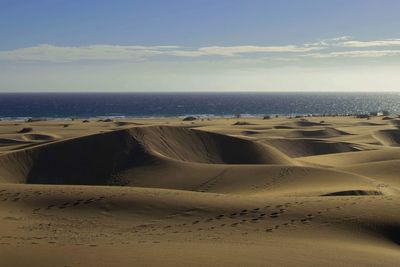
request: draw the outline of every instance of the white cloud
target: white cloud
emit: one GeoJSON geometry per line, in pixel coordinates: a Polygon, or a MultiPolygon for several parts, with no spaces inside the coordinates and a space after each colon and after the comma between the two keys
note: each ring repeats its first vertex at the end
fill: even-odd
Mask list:
{"type": "Polygon", "coordinates": [[[7,51],[0,51],[0,60],[23,61],[39,61],[62,62],[85,60],[115,60],[136,59],[140,59],[151,56],[162,55],[166,51],[180,48],[177,46],[130,46],[108,45],[96,45],[76,47],[63,47],[43,44],[38,46],[18,49],[7,51]]]}
{"type": "Polygon", "coordinates": [[[354,48],[358,48],[377,47],[400,46],[400,38],[385,39],[377,40],[352,40],[352,37],[348,36],[341,36],[339,37],[331,38],[327,39],[323,39],[316,42],[306,44],[305,46],[318,46],[335,47],[354,48]]]}
{"type": "Polygon", "coordinates": [[[307,90],[320,91],[326,90],[335,91],[347,91],[358,90],[363,91],[390,90],[395,91],[399,89],[400,79],[399,73],[400,69],[400,47],[395,46],[398,39],[389,39],[370,41],[360,41],[343,36],[338,38],[325,39],[312,43],[292,45],[258,45],[188,47],[182,46],[138,46],[98,45],[71,47],[65,46],[43,45],[0,52],[0,91],[109,91],[184,91],[193,90],[198,91],[207,90],[226,91],[238,90],[280,91],[307,90]],[[67,64],[51,64],[51,62],[70,62],[67,64]],[[31,60],[36,64],[30,64],[31,60]],[[391,45],[386,47],[382,44],[391,45]]]}
{"type": "Polygon", "coordinates": [[[334,41],[346,41],[351,39],[351,37],[349,36],[339,36],[341,37],[337,37],[329,39],[329,40],[334,41]]]}
{"type": "Polygon", "coordinates": [[[306,56],[316,58],[333,58],[342,57],[359,58],[363,58],[361,57],[368,58],[384,57],[393,56],[400,56],[400,50],[357,50],[355,51],[346,51],[325,53],[315,53],[304,55],[306,56]]]}
{"type": "Polygon", "coordinates": [[[305,44],[306,47],[325,47],[336,46],[341,42],[346,41],[351,39],[351,37],[347,36],[339,36],[339,37],[324,39],[314,42],[305,44]]]}
{"type": "Polygon", "coordinates": [[[18,49],[6,51],[0,51],[0,60],[21,61],[38,61],[61,62],[66,62],[86,60],[140,60],[152,57],[159,56],[188,57],[215,56],[229,57],[243,54],[258,53],[296,53],[307,52],[320,49],[320,47],[305,47],[292,45],[278,46],[217,46],[201,47],[196,49],[192,49],[178,46],[131,46],[109,45],[97,45],[74,47],[57,46],[44,44],[32,47],[18,49]]]}
{"type": "Polygon", "coordinates": [[[199,48],[199,52],[209,55],[232,56],[240,54],[249,53],[260,53],[265,52],[269,53],[274,52],[272,53],[281,52],[279,53],[287,52],[292,53],[305,52],[322,49],[322,47],[309,47],[290,45],[284,46],[214,46],[199,48]]]}
{"type": "Polygon", "coordinates": [[[163,58],[174,59],[183,58],[194,59],[204,57],[217,57],[221,60],[230,57],[238,57],[244,59],[264,58],[267,56],[271,59],[283,59],[287,62],[309,57],[316,58],[329,58],[344,57],[353,58],[382,57],[399,56],[399,50],[394,49],[396,45],[400,47],[400,39],[388,39],[364,41],[354,40],[347,36],[342,36],[298,45],[289,44],[285,45],[248,45],[226,46],[187,47],[174,45],[166,46],[111,45],[67,46],[58,46],[45,44],[36,46],[4,51],[0,51],[0,61],[29,62],[67,62],[90,61],[148,61],[157,60],[163,58]],[[386,46],[391,46],[392,49],[378,50],[386,46]],[[362,50],[369,47],[375,47],[376,50],[362,50]]]}
{"type": "Polygon", "coordinates": [[[357,48],[374,47],[400,46],[400,39],[385,39],[381,40],[361,41],[351,40],[353,41],[346,41],[342,43],[342,46],[345,47],[357,48]]]}

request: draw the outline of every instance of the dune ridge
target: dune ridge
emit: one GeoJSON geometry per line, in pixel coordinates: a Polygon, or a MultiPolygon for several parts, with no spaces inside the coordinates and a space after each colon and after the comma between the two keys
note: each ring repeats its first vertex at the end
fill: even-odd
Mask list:
{"type": "Polygon", "coordinates": [[[297,138],[325,138],[336,137],[345,135],[349,135],[349,133],[342,131],[336,129],[332,127],[326,127],[322,129],[302,130],[295,130],[291,131],[288,135],[288,137],[297,138]]]}

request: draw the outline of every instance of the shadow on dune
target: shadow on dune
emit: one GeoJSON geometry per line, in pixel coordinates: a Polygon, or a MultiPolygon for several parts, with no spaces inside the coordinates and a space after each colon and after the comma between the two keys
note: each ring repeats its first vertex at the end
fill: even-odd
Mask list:
{"type": "Polygon", "coordinates": [[[389,242],[398,246],[400,245],[400,225],[399,223],[395,221],[391,221],[387,220],[388,221],[374,222],[370,222],[372,221],[360,223],[360,226],[363,230],[370,234],[382,239],[387,242],[389,242]]]}
{"type": "Polygon", "coordinates": [[[387,238],[393,242],[398,245],[400,245],[400,226],[395,224],[385,224],[387,225],[383,225],[380,230],[381,230],[382,234],[387,237],[387,238]]]}
{"type": "Polygon", "coordinates": [[[345,190],[347,191],[342,191],[334,192],[322,195],[323,196],[364,196],[379,195],[383,195],[382,192],[374,190],[345,190]]]}
{"type": "Polygon", "coordinates": [[[349,133],[329,127],[325,127],[324,129],[310,130],[295,130],[289,133],[287,137],[300,138],[314,138],[318,137],[321,138],[325,138],[336,137],[346,135],[350,135],[349,133]]]}
{"type": "Polygon", "coordinates": [[[386,146],[400,146],[400,130],[398,129],[387,129],[385,130],[380,130],[373,133],[373,137],[382,144],[386,146]]]}

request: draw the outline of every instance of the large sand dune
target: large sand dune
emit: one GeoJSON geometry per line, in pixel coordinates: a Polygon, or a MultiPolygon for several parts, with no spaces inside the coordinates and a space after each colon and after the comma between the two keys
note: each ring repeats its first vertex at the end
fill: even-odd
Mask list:
{"type": "Polygon", "coordinates": [[[292,164],[290,159],[272,147],[247,140],[223,135],[179,127],[165,126],[149,126],[108,132],[79,137],[9,153],[0,158],[1,169],[0,174],[0,180],[27,183],[62,184],[88,184],[103,185],[119,183],[115,178],[122,172],[141,166],[149,166],[165,159],[171,159],[186,162],[191,162],[215,164],[292,164]]]}
{"type": "Polygon", "coordinates": [[[326,117],[301,120],[278,118],[268,120],[252,119],[219,119],[189,122],[173,119],[119,121],[19,122],[0,122],[0,266],[396,266],[400,260],[399,162],[400,158],[396,122],[384,122],[379,118],[368,121],[353,118],[326,117]]]}

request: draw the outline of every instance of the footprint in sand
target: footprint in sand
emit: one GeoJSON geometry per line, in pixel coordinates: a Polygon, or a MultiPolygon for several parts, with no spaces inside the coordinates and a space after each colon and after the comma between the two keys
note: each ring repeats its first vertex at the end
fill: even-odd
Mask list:
{"type": "Polygon", "coordinates": [[[272,218],[276,218],[280,216],[280,213],[278,212],[273,212],[275,213],[271,213],[270,216],[272,218]]]}

